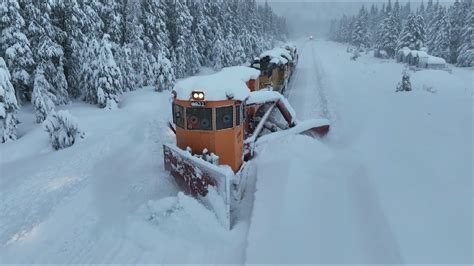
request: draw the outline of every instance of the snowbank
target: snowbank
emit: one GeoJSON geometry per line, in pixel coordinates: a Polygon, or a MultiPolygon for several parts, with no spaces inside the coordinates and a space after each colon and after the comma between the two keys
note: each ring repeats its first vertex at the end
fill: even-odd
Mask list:
{"type": "Polygon", "coordinates": [[[220,72],[211,75],[201,76],[197,76],[185,79],[177,83],[174,89],[178,100],[189,100],[193,91],[203,91],[205,94],[205,101],[214,101],[227,100],[231,96],[236,100],[245,100],[249,95],[250,91],[246,83],[247,81],[258,78],[260,74],[260,71],[247,67],[239,66],[235,67],[223,68],[220,72]]]}

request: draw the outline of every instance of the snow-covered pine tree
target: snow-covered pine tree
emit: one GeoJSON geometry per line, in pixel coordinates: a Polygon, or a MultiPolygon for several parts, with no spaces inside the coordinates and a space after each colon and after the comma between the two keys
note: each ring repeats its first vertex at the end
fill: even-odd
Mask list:
{"type": "Polygon", "coordinates": [[[412,87],[409,74],[408,69],[403,70],[402,81],[398,83],[398,85],[396,91],[397,92],[403,92],[403,91],[407,92],[412,90],[412,87]]]}
{"type": "MultiPolygon", "coordinates": [[[[65,38],[59,43],[62,47],[64,52],[64,72],[68,85],[68,92],[70,97],[77,98],[83,93],[83,88],[80,82],[82,57],[83,50],[86,49],[85,40],[85,33],[90,34],[92,33],[83,29],[89,20],[77,0],[70,0],[66,1],[58,1],[52,8],[51,18],[56,27],[65,33],[65,38]]],[[[100,20],[96,23],[100,25],[100,20]]]]}
{"type": "Polygon", "coordinates": [[[377,44],[377,48],[385,50],[390,57],[394,57],[396,51],[398,38],[399,34],[397,24],[396,17],[391,13],[389,13],[388,17],[384,20],[381,26],[379,34],[379,40],[377,44]]]}
{"type": "Polygon", "coordinates": [[[450,57],[449,62],[456,63],[458,55],[461,39],[462,31],[464,24],[465,15],[461,7],[459,0],[455,0],[454,4],[448,9],[448,13],[451,31],[450,38],[450,57]]]}
{"type": "Polygon", "coordinates": [[[457,59],[457,65],[463,67],[469,67],[474,66],[474,6],[472,1],[463,1],[463,6],[466,7],[466,11],[467,13],[464,27],[462,31],[463,32],[461,38],[461,44],[459,48],[459,55],[457,59]]]}
{"type": "Polygon", "coordinates": [[[451,32],[450,25],[445,7],[438,7],[430,25],[428,42],[427,42],[429,53],[435,56],[441,57],[445,59],[449,62],[450,58],[450,36],[451,32]]]}
{"type": "Polygon", "coordinates": [[[392,5],[391,0],[388,0],[387,7],[386,5],[385,11],[387,15],[387,16],[391,13],[393,12],[392,7],[392,5]]]}
{"type": "Polygon", "coordinates": [[[54,42],[48,37],[44,36],[40,41],[39,45],[40,45],[37,49],[37,68],[43,69],[45,77],[51,85],[52,89],[51,93],[55,95],[55,105],[67,104],[71,101],[68,92],[68,86],[66,78],[64,72],[63,64],[63,60],[64,56],[62,47],[58,44],[54,42]]]}
{"type": "Polygon", "coordinates": [[[135,89],[138,87],[138,83],[137,79],[136,70],[133,65],[133,61],[132,50],[134,48],[129,45],[125,45],[122,47],[117,47],[113,50],[115,50],[114,57],[116,57],[116,63],[119,68],[122,75],[123,89],[125,91],[130,91],[135,89]]]}
{"type": "Polygon", "coordinates": [[[10,81],[11,77],[5,62],[3,58],[0,57],[0,143],[4,143],[9,141],[16,140],[17,136],[16,133],[16,129],[18,122],[16,115],[19,108],[15,94],[15,91],[10,81]]]}
{"type": "Polygon", "coordinates": [[[125,5],[126,1],[122,0],[118,1],[114,0],[99,0],[98,5],[98,14],[101,18],[103,23],[103,32],[109,35],[111,42],[118,44],[122,44],[123,38],[123,32],[125,20],[123,14],[126,8],[125,5]]]}
{"type": "Polygon", "coordinates": [[[378,28],[381,21],[380,18],[379,11],[377,5],[373,4],[372,4],[368,20],[368,30],[369,34],[370,42],[372,45],[376,43],[377,37],[377,28],[378,28]]]}
{"type": "Polygon", "coordinates": [[[448,13],[450,24],[451,31],[450,38],[450,63],[456,63],[459,55],[460,47],[462,45],[464,29],[465,25],[469,25],[468,14],[469,10],[472,9],[472,0],[461,0],[463,1],[456,0],[453,5],[449,8],[448,13]]]}
{"type": "Polygon", "coordinates": [[[142,39],[143,35],[143,25],[141,24],[142,12],[142,0],[122,0],[123,2],[122,7],[123,5],[122,15],[124,22],[122,23],[123,27],[122,32],[123,35],[121,44],[128,43],[133,43],[137,41],[142,39]]]}
{"type": "Polygon", "coordinates": [[[169,57],[171,52],[167,49],[170,45],[169,34],[165,21],[165,9],[166,1],[143,0],[142,4],[141,19],[141,23],[143,26],[143,35],[144,47],[148,52],[153,54],[156,58],[159,54],[164,53],[164,56],[169,57]]]}
{"type": "Polygon", "coordinates": [[[222,43],[221,38],[217,37],[217,38],[213,45],[213,55],[212,57],[213,67],[215,70],[219,70],[224,67],[225,62],[223,60],[225,57],[225,46],[223,42],[222,43]]]}
{"type": "Polygon", "coordinates": [[[170,90],[174,87],[175,81],[175,77],[171,61],[167,58],[166,57],[164,53],[162,53],[158,55],[156,62],[153,62],[153,68],[155,71],[155,76],[159,78],[157,78],[157,83],[155,87],[156,91],[161,92],[166,90],[170,90]]]}
{"type": "Polygon", "coordinates": [[[345,15],[343,15],[342,20],[341,18],[339,29],[340,27],[340,34],[339,34],[341,43],[342,42],[350,42],[352,35],[351,37],[351,32],[350,19],[345,15]]]}
{"type": "Polygon", "coordinates": [[[34,69],[35,64],[29,41],[25,33],[25,22],[22,16],[19,4],[17,0],[4,0],[0,2],[0,27],[1,31],[0,42],[0,57],[3,57],[10,71],[11,77],[11,81],[16,91],[17,99],[20,101],[29,101],[31,97],[32,86],[31,81],[31,75],[34,69]]]}
{"type": "Polygon", "coordinates": [[[411,10],[411,4],[412,3],[408,2],[402,7],[401,12],[401,16],[402,20],[403,20],[407,19],[410,14],[412,13],[411,10]]]}
{"type": "Polygon", "coordinates": [[[418,14],[422,16],[424,16],[425,12],[425,9],[424,0],[422,0],[422,1],[417,11],[417,15],[418,14]]]}
{"type": "Polygon", "coordinates": [[[400,33],[400,38],[398,42],[397,50],[407,47],[413,50],[420,50],[424,43],[425,35],[425,31],[423,17],[419,15],[411,14],[408,17],[407,21],[401,34],[400,33]]]}
{"type": "Polygon", "coordinates": [[[35,60],[37,64],[36,68],[40,68],[43,72],[52,89],[51,93],[55,96],[55,105],[68,104],[70,100],[68,92],[68,86],[65,75],[63,66],[64,54],[61,44],[66,37],[65,32],[53,25],[50,15],[52,9],[48,2],[27,0],[21,0],[20,2],[26,17],[27,29],[27,36],[31,43],[35,60]]]}
{"type": "Polygon", "coordinates": [[[392,13],[394,17],[395,25],[397,27],[397,31],[400,33],[402,30],[402,19],[401,8],[398,0],[396,0],[393,6],[392,13]]]}
{"type": "Polygon", "coordinates": [[[435,9],[435,5],[433,4],[433,0],[428,0],[428,1],[424,14],[424,19],[427,24],[431,24],[432,19],[434,15],[435,9]]]}
{"type": "Polygon", "coordinates": [[[247,34],[242,39],[243,44],[246,55],[248,56],[250,60],[255,56],[260,54],[263,50],[263,45],[261,44],[261,40],[262,36],[258,33],[263,32],[263,26],[257,12],[258,8],[257,4],[255,0],[244,1],[243,14],[243,18],[246,23],[245,24],[247,28],[247,34]]]}
{"type": "Polygon", "coordinates": [[[356,19],[355,22],[352,35],[352,44],[356,46],[358,48],[367,48],[369,45],[369,41],[370,39],[368,35],[368,14],[365,8],[365,6],[362,6],[356,19]]]}
{"type": "Polygon", "coordinates": [[[211,28],[210,30],[208,18],[204,14],[204,9],[203,11],[205,5],[201,2],[193,1],[186,2],[192,18],[191,34],[193,35],[193,39],[196,43],[196,48],[198,52],[199,61],[200,65],[209,65],[208,58],[210,58],[210,45],[209,41],[206,36],[206,33],[210,34],[211,28]]]}
{"type": "Polygon", "coordinates": [[[88,63],[86,64],[88,71],[86,70],[84,79],[87,84],[86,86],[87,90],[85,94],[85,100],[94,104],[98,104],[100,108],[116,109],[119,101],[119,97],[123,90],[122,76],[119,68],[117,67],[108,34],[104,34],[103,39],[99,42],[94,40],[91,46],[92,50],[88,58],[88,63]]]}
{"type": "Polygon", "coordinates": [[[53,111],[47,118],[47,120],[43,124],[45,131],[49,134],[52,145],[55,150],[64,149],[73,146],[78,138],[83,138],[84,134],[79,127],[77,120],[67,111],[61,111],[57,112],[57,113],[53,111]]]}
{"type": "Polygon", "coordinates": [[[192,35],[191,30],[193,19],[189,11],[188,7],[183,0],[167,0],[166,3],[167,13],[166,11],[167,19],[166,23],[170,36],[170,42],[172,53],[171,59],[172,59],[176,75],[179,79],[187,75],[196,73],[200,66],[199,60],[200,56],[197,50],[197,44],[192,35]]]}
{"type": "Polygon", "coordinates": [[[33,85],[34,85],[32,96],[32,103],[35,109],[36,119],[36,123],[42,123],[47,117],[50,113],[54,111],[55,106],[54,103],[56,99],[55,95],[51,93],[54,89],[45,77],[44,72],[41,68],[37,68],[35,72],[34,81],[33,85]]]}
{"type": "Polygon", "coordinates": [[[198,46],[194,35],[190,34],[188,42],[186,44],[186,56],[185,60],[187,64],[186,74],[189,75],[193,75],[199,72],[199,71],[201,67],[200,61],[201,55],[198,50],[198,46]]]}

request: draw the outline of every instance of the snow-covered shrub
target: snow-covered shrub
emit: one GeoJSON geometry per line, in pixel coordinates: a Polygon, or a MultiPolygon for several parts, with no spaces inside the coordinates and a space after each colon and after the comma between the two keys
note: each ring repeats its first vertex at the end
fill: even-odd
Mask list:
{"type": "Polygon", "coordinates": [[[353,61],[356,61],[360,56],[359,50],[358,49],[354,49],[353,52],[353,53],[350,59],[353,61]]]}
{"type": "Polygon", "coordinates": [[[16,140],[16,128],[18,121],[15,116],[18,109],[19,109],[16,98],[14,89],[10,81],[11,77],[4,60],[0,56],[0,143],[6,142],[10,140],[16,140]]]}
{"type": "Polygon", "coordinates": [[[61,111],[57,112],[57,113],[53,111],[47,118],[43,124],[44,128],[48,133],[53,147],[56,150],[67,148],[71,146],[75,143],[78,138],[82,138],[84,134],[80,129],[78,123],[74,117],[67,111],[61,111]]]}
{"type": "Polygon", "coordinates": [[[51,84],[47,80],[42,69],[40,68],[36,70],[34,82],[34,86],[32,96],[32,103],[35,109],[37,123],[43,122],[50,113],[53,112],[55,107],[54,102],[56,99],[55,95],[51,93],[53,89],[51,84]]]}
{"type": "Polygon", "coordinates": [[[398,85],[397,88],[396,92],[405,91],[410,91],[412,90],[412,86],[410,81],[410,77],[407,69],[405,69],[403,73],[402,80],[398,85]]]}

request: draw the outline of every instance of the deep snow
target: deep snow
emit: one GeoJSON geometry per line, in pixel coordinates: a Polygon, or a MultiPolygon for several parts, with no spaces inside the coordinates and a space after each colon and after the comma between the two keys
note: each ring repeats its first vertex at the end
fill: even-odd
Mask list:
{"type": "Polygon", "coordinates": [[[412,73],[413,93],[395,93],[396,85],[401,79],[403,66],[391,60],[381,60],[365,55],[354,63],[343,45],[316,40],[297,42],[301,60],[290,84],[289,98],[300,119],[327,118],[333,123],[332,133],[324,140],[314,140],[304,136],[293,136],[262,147],[257,158],[248,166],[251,180],[257,179],[256,191],[250,187],[239,214],[240,219],[230,233],[223,228],[212,213],[193,199],[178,193],[173,181],[163,169],[162,143],[173,143],[173,135],[167,128],[170,110],[170,94],[146,89],[126,94],[119,110],[105,111],[83,103],[76,103],[68,107],[86,133],[86,138],[68,149],[56,153],[50,146],[47,135],[40,126],[33,123],[34,115],[29,107],[22,108],[20,140],[0,146],[0,214],[0,263],[325,263],[472,263],[472,118],[474,111],[472,105],[472,70],[453,68],[453,74],[437,70],[428,70],[412,73]]]}
{"type": "Polygon", "coordinates": [[[402,77],[403,66],[390,60],[384,61],[365,55],[355,62],[349,60],[350,54],[345,52],[345,46],[318,40],[313,42],[300,43],[300,62],[289,92],[290,101],[302,118],[309,119],[319,115],[333,122],[332,132],[328,139],[320,141],[298,136],[267,145],[256,160],[257,186],[246,255],[248,263],[390,263],[425,264],[444,263],[472,263],[472,74],[470,70],[454,69],[452,74],[438,70],[428,70],[412,73],[413,93],[395,93],[396,85],[402,77]]]}

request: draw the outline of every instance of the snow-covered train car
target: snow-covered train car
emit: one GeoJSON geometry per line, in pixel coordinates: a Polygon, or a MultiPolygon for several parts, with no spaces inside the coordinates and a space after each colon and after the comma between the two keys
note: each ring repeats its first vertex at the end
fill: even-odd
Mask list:
{"type": "Polygon", "coordinates": [[[295,44],[291,43],[286,43],[280,47],[283,48],[287,50],[290,54],[291,55],[293,60],[290,61],[290,64],[292,68],[292,73],[293,73],[295,68],[298,63],[299,57],[297,47],[295,44]]]}
{"type": "Polygon", "coordinates": [[[259,57],[259,63],[261,72],[260,81],[260,88],[270,87],[274,90],[283,93],[293,70],[291,66],[291,62],[293,62],[293,58],[288,50],[281,48],[276,48],[263,52],[259,57]]]}

